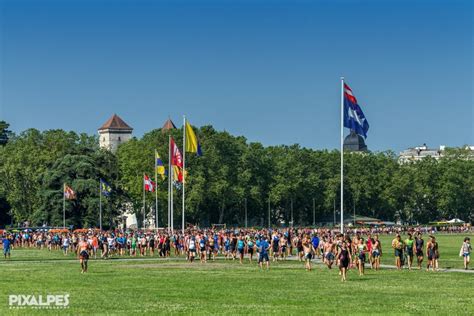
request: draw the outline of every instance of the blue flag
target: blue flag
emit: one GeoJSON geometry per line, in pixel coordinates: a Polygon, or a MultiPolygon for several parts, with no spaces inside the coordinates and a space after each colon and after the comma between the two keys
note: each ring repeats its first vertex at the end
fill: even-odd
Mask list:
{"type": "Polygon", "coordinates": [[[111,188],[109,184],[103,180],[101,178],[100,181],[100,188],[101,194],[103,194],[105,196],[109,196],[111,192],[111,188]]]}
{"type": "Polygon", "coordinates": [[[366,120],[365,116],[357,102],[357,101],[350,88],[347,84],[344,83],[344,127],[354,130],[357,134],[367,138],[367,134],[369,127],[368,121],[366,120]]]}

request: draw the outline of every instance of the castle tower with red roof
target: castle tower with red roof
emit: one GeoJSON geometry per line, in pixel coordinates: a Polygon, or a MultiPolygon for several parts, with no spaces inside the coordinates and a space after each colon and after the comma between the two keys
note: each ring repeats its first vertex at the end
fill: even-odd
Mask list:
{"type": "Polygon", "coordinates": [[[114,114],[111,118],[104,123],[98,130],[99,136],[99,143],[101,148],[105,148],[115,153],[120,144],[125,142],[132,138],[132,134],[133,128],[123,121],[118,115],[114,114]]]}

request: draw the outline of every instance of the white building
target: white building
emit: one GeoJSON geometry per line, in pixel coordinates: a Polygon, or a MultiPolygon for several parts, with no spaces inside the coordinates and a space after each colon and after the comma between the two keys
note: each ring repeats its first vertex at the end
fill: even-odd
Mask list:
{"type": "Polygon", "coordinates": [[[123,121],[118,115],[114,114],[113,116],[98,129],[99,137],[99,143],[101,148],[105,148],[115,153],[120,144],[126,142],[132,138],[132,134],[133,128],[123,121]]]}
{"type": "MultiPolygon", "coordinates": [[[[444,156],[446,148],[446,146],[442,145],[437,148],[428,148],[426,144],[422,144],[424,145],[407,149],[401,152],[399,156],[399,163],[405,163],[409,162],[418,161],[422,159],[427,157],[431,157],[437,160],[444,156]]],[[[474,146],[466,146],[465,150],[470,150],[471,153],[468,159],[474,158],[474,146]]]]}

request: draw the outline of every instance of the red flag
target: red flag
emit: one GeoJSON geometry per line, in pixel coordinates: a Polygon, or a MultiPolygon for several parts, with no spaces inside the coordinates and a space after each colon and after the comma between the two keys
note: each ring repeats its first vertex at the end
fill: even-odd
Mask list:
{"type": "Polygon", "coordinates": [[[179,150],[179,149],[175,143],[173,138],[171,138],[171,155],[172,153],[171,160],[171,164],[180,168],[183,168],[183,159],[180,151],[179,150]]]}
{"type": "Polygon", "coordinates": [[[150,192],[154,192],[155,188],[155,184],[145,173],[144,175],[144,187],[146,191],[150,192]]]}
{"type": "Polygon", "coordinates": [[[72,188],[65,184],[64,185],[64,195],[65,199],[71,200],[76,198],[76,194],[72,189],[72,188]]]}

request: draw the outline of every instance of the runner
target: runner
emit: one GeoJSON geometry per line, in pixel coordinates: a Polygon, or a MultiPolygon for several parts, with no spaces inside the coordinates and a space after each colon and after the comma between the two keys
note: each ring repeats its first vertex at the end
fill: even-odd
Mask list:
{"type": "Polygon", "coordinates": [[[249,262],[252,262],[254,251],[254,246],[255,248],[254,242],[252,238],[253,237],[249,237],[248,241],[247,242],[247,249],[249,256],[249,262]]]}
{"type": "Polygon", "coordinates": [[[319,259],[320,257],[319,246],[320,240],[317,233],[314,233],[311,239],[312,244],[315,252],[315,257],[316,255],[319,259]]]}
{"type": "Polygon", "coordinates": [[[438,244],[435,239],[435,237],[431,235],[426,247],[427,257],[428,255],[427,272],[431,266],[432,270],[433,271],[437,271],[439,270],[438,263],[439,255],[438,244]]]}
{"type": "Polygon", "coordinates": [[[380,261],[382,254],[382,248],[378,235],[375,235],[373,244],[372,249],[372,254],[373,264],[374,268],[376,271],[380,269],[380,261]]]}
{"type": "Polygon", "coordinates": [[[364,275],[367,247],[365,243],[363,238],[360,238],[359,240],[358,251],[358,264],[359,276],[363,276],[364,275]]]}
{"type": "Polygon", "coordinates": [[[230,246],[230,250],[232,257],[233,260],[235,260],[236,256],[237,238],[234,234],[233,232],[231,236],[230,246]]]}
{"type": "Polygon", "coordinates": [[[192,236],[189,240],[188,246],[189,252],[189,259],[191,263],[193,262],[196,254],[196,243],[195,236],[192,236]]]}
{"type": "Polygon", "coordinates": [[[200,259],[201,263],[205,263],[207,262],[206,255],[206,239],[204,235],[201,235],[199,240],[200,252],[200,259]]]}
{"type": "Polygon", "coordinates": [[[343,242],[341,245],[341,248],[338,255],[340,273],[341,277],[341,281],[345,283],[347,275],[347,270],[349,266],[351,263],[351,256],[349,251],[348,244],[350,245],[350,243],[343,242]]]}
{"type": "Polygon", "coordinates": [[[11,247],[11,241],[10,236],[6,235],[5,234],[2,240],[3,248],[3,250],[4,258],[7,259],[7,256],[9,260],[10,259],[11,247]]]}
{"type": "Polygon", "coordinates": [[[155,237],[153,233],[149,235],[148,244],[148,248],[151,256],[154,256],[155,252],[155,237]]]}
{"type": "Polygon", "coordinates": [[[413,261],[414,253],[416,251],[416,247],[415,247],[413,238],[411,233],[408,233],[408,237],[405,241],[407,259],[408,263],[408,267],[410,271],[411,270],[413,261]]]}
{"type": "Polygon", "coordinates": [[[238,238],[237,245],[237,252],[238,250],[240,264],[243,264],[243,259],[244,255],[245,245],[243,238],[242,240],[242,236],[241,234],[238,238]]]}
{"type": "Polygon", "coordinates": [[[460,256],[462,255],[464,259],[464,269],[467,270],[468,270],[468,266],[470,262],[470,254],[472,250],[472,247],[470,243],[470,239],[469,237],[465,237],[464,240],[463,244],[462,244],[460,252],[460,256]]]}
{"type": "Polygon", "coordinates": [[[70,240],[68,236],[69,235],[64,235],[62,245],[63,253],[66,257],[67,256],[69,247],[70,247],[70,240]]]}
{"type": "Polygon", "coordinates": [[[309,237],[307,236],[305,236],[302,241],[302,245],[304,253],[305,263],[305,267],[307,271],[311,271],[312,269],[311,262],[313,255],[314,251],[314,247],[309,237]]]}
{"type": "Polygon", "coordinates": [[[225,235],[224,240],[225,259],[227,260],[230,256],[230,241],[229,236],[225,235]]]}
{"type": "Polygon", "coordinates": [[[303,261],[304,251],[303,253],[302,238],[300,236],[296,236],[296,240],[295,244],[297,249],[298,257],[299,261],[303,261]]]}
{"type": "Polygon", "coordinates": [[[99,246],[99,242],[98,238],[96,234],[94,234],[92,238],[92,249],[94,257],[94,259],[97,259],[97,253],[99,246]]]}
{"type": "Polygon", "coordinates": [[[278,257],[279,257],[280,245],[280,239],[277,232],[274,232],[272,236],[271,245],[272,252],[273,262],[277,261],[278,257]]]}
{"type": "Polygon", "coordinates": [[[374,261],[372,257],[373,247],[373,241],[374,241],[370,233],[367,236],[366,246],[367,246],[368,261],[371,265],[371,269],[374,269],[374,261]]]}
{"type": "Polygon", "coordinates": [[[267,242],[266,237],[264,235],[258,243],[257,248],[258,246],[259,255],[258,262],[260,269],[263,269],[263,261],[265,261],[267,270],[269,270],[269,261],[268,252],[270,248],[270,244],[267,242]]]}
{"type": "Polygon", "coordinates": [[[324,258],[325,262],[329,269],[332,269],[332,266],[334,262],[335,256],[334,252],[335,246],[335,244],[331,241],[333,240],[329,238],[324,244],[324,258]]]}
{"type": "Polygon", "coordinates": [[[421,233],[418,233],[415,240],[415,247],[417,259],[418,267],[420,271],[422,268],[422,262],[424,258],[423,249],[424,245],[424,241],[421,233]]]}
{"type": "Polygon", "coordinates": [[[88,268],[88,267],[87,263],[89,258],[89,254],[88,250],[90,245],[86,242],[84,237],[82,237],[78,243],[77,252],[81,266],[81,273],[86,273],[88,268]]]}
{"type": "Polygon", "coordinates": [[[394,250],[395,260],[395,264],[398,270],[400,270],[402,267],[403,253],[404,244],[403,246],[403,241],[401,241],[401,236],[398,234],[397,234],[395,239],[393,239],[392,243],[392,247],[394,250]]]}
{"type": "Polygon", "coordinates": [[[282,260],[286,260],[287,256],[287,250],[288,242],[285,235],[283,235],[280,241],[280,259],[282,260]]]}

